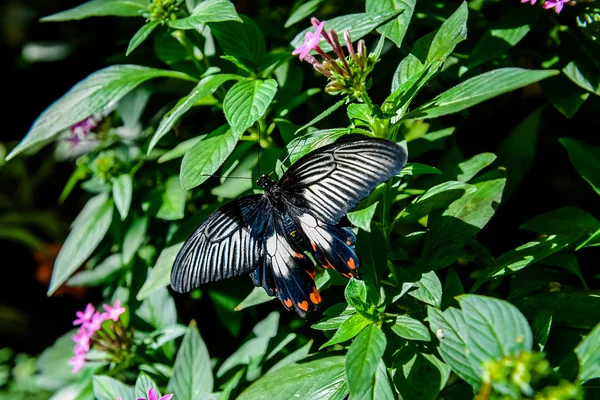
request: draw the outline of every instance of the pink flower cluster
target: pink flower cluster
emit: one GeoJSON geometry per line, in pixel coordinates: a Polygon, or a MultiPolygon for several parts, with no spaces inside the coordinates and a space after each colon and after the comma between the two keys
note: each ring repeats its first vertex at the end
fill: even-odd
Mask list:
{"type": "MultiPolygon", "coordinates": [[[[564,4],[571,2],[569,1],[571,0],[546,0],[543,5],[543,8],[546,9],[554,8],[554,9],[557,15],[558,14],[562,11],[564,4]]],[[[521,3],[530,3],[533,5],[538,1],[536,0],[521,0],[521,3]]]]}
{"type": "MultiPolygon", "coordinates": [[[[147,399],[143,398],[139,398],[136,400],[170,400],[173,396],[173,394],[167,394],[159,398],[158,399],[158,395],[156,392],[152,387],[148,391],[148,395],[147,399]]],[[[117,400],[121,400],[120,396],[117,400]]]]}
{"type": "Polygon", "coordinates": [[[118,299],[113,306],[107,305],[103,305],[105,312],[98,312],[92,304],[88,304],[84,311],[76,311],[76,318],[73,322],[73,325],[80,325],[78,332],[72,338],[75,343],[74,350],[75,355],[69,362],[73,366],[72,371],[73,375],[85,365],[85,354],[89,351],[93,336],[100,329],[103,322],[109,320],[117,321],[126,310],[121,304],[118,299]]]}

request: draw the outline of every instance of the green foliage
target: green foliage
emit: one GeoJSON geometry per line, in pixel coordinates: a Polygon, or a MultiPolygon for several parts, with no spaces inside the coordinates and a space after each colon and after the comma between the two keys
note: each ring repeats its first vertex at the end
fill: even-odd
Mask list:
{"type": "MultiPolygon", "coordinates": [[[[74,222],[55,262],[49,296],[63,285],[97,287],[104,303],[122,302],[128,310],[122,317],[123,359],[107,359],[107,344],[117,336],[97,338],[81,373],[69,374],[73,332],[67,333],[32,362],[36,383],[55,398],[104,399],[145,397],[149,389],[181,399],[219,398],[404,399],[466,398],[489,399],[576,399],[594,396],[591,380],[600,378],[597,274],[582,257],[600,243],[600,226],[595,211],[579,200],[600,192],[600,153],[595,137],[566,130],[556,137],[544,133],[548,114],[572,119],[596,101],[600,61],[596,42],[564,18],[570,3],[559,17],[528,4],[507,6],[494,1],[452,2],[401,0],[352,2],[299,1],[238,13],[230,0],[144,1],[95,0],[45,18],[43,22],[74,20],[95,16],[137,17],[137,31],[117,58],[127,55],[137,64],[112,65],[89,75],[43,112],[0,167],[0,172],[24,170],[16,154],[29,155],[53,141],[57,159],[73,161],[73,173],[60,198],[83,196],[88,200],[74,222]],[[276,312],[280,306],[260,287],[251,290],[249,279],[217,282],[186,295],[172,295],[169,287],[172,265],[183,243],[210,213],[233,199],[258,189],[249,178],[273,171],[279,176],[303,155],[352,133],[385,138],[407,148],[410,162],[397,176],[379,186],[347,216],[357,236],[358,275],[347,280],[336,272],[319,268],[315,280],[325,305],[303,320],[276,312]],[[323,40],[303,67],[291,54],[315,28],[304,29],[310,17],[327,18],[325,28],[336,31],[343,48],[334,49],[323,40]],[[551,179],[574,199],[566,205],[536,197],[533,210],[529,198],[530,175],[540,169],[554,174],[558,165],[566,175],[551,179]],[[561,155],[553,169],[536,164],[536,156],[554,146],[561,155]],[[509,104],[527,96],[538,96],[526,110],[518,110],[509,104]],[[349,91],[328,91],[340,76],[349,91]],[[510,124],[488,119],[501,109],[510,124]],[[509,236],[496,238],[505,218],[509,236]],[[480,130],[475,137],[464,135],[472,123],[480,130]],[[532,52],[527,40],[544,43],[532,52]],[[354,44],[346,44],[345,29],[354,44]],[[498,134],[495,124],[508,128],[498,134]],[[542,95],[550,105],[540,107],[542,95]]],[[[54,223],[43,215],[12,211],[1,196],[0,236],[40,250],[46,247],[36,230],[52,230],[54,223]]],[[[21,172],[19,192],[25,192],[31,176],[21,172]]],[[[0,378],[12,372],[0,355],[0,378]]]]}

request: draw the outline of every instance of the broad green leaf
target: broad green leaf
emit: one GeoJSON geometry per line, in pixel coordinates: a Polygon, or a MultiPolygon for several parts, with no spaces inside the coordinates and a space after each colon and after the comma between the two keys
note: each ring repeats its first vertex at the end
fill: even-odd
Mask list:
{"type": "Polygon", "coordinates": [[[351,314],[341,314],[336,316],[330,317],[326,317],[318,322],[310,326],[314,329],[321,330],[335,330],[339,328],[342,324],[344,322],[351,317],[351,314]]]}
{"type": "Polygon", "coordinates": [[[433,149],[442,149],[445,139],[453,134],[455,128],[451,127],[422,135],[408,142],[408,152],[410,161],[417,158],[424,153],[433,149]]]}
{"type": "Polygon", "coordinates": [[[239,396],[236,400],[273,399],[293,399],[291,398],[322,400],[334,399],[342,400],[348,393],[344,374],[345,356],[331,356],[333,357],[317,358],[311,361],[288,365],[265,375],[254,383],[239,396]]]}
{"type": "Polygon", "coordinates": [[[387,0],[383,1],[379,0],[366,0],[366,13],[380,13],[385,11],[402,10],[402,12],[393,20],[384,25],[377,28],[377,33],[378,32],[384,35],[395,43],[397,47],[401,47],[402,42],[408,28],[416,4],[416,0],[387,0]]]}
{"type": "Polygon", "coordinates": [[[341,343],[349,340],[353,338],[361,332],[364,328],[373,323],[365,318],[360,314],[353,314],[350,318],[343,322],[332,338],[330,339],[320,347],[320,350],[325,347],[330,346],[334,344],[341,343]]]}
{"type": "Polygon", "coordinates": [[[368,309],[368,304],[367,288],[366,283],[362,280],[351,278],[348,282],[345,291],[345,296],[348,304],[356,309],[364,310],[368,309]]]}
{"type": "Polygon", "coordinates": [[[246,298],[235,307],[235,311],[240,311],[244,309],[276,299],[268,295],[262,287],[254,287],[252,291],[246,298]]]}
{"type": "Polygon", "coordinates": [[[88,206],[83,209],[62,247],[55,263],[51,280],[48,291],[48,296],[52,295],[88,258],[93,252],[104,237],[112,221],[113,213],[113,202],[105,193],[96,196],[88,201],[88,206]]]}
{"type": "MultiPolygon", "coordinates": [[[[73,343],[72,336],[76,334],[76,330],[72,329],[55,340],[53,344],[45,349],[39,356],[35,362],[35,366],[38,376],[51,384],[45,388],[51,390],[57,390],[61,387],[74,380],[74,377],[69,366],[69,361],[73,354],[73,343]]],[[[80,377],[84,372],[78,374],[80,377]]]]}
{"type": "Polygon", "coordinates": [[[173,373],[168,385],[167,392],[172,393],[177,399],[186,400],[196,400],[213,391],[214,381],[211,366],[211,360],[206,346],[199,333],[195,322],[191,321],[177,354],[173,368],[173,373]]]}
{"type": "Polygon", "coordinates": [[[428,165],[416,163],[409,163],[401,170],[398,176],[402,177],[405,176],[416,176],[428,174],[433,174],[437,175],[442,174],[442,171],[434,167],[428,165]]]}
{"type": "Polygon", "coordinates": [[[268,370],[267,373],[270,373],[290,364],[295,363],[308,357],[310,353],[310,349],[313,345],[313,341],[311,338],[305,345],[289,354],[279,361],[268,370]]]}
{"type": "Polygon", "coordinates": [[[146,399],[148,396],[148,390],[151,388],[155,390],[158,397],[162,396],[161,395],[157,385],[148,375],[142,372],[138,377],[136,381],[135,388],[135,398],[142,398],[146,399]]]}
{"type": "Polygon", "coordinates": [[[558,140],[566,149],[572,164],[583,179],[587,181],[598,194],[600,194],[600,147],[590,145],[580,140],[568,138],[562,138],[558,140]]]}
{"type": "Polygon", "coordinates": [[[165,183],[162,195],[162,203],[156,215],[158,218],[166,220],[175,220],[182,219],[184,216],[186,193],[182,186],[182,185],[178,176],[170,176],[165,183]]]}
{"type": "Polygon", "coordinates": [[[117,177],[113,179],[112,192],[116,208],[121,216],[121,220],[125,220],[129,212],[130,207],[133,194],[133,185],[131,177],[129,174],[122,174],[117,177]]]}
{"type": "Polygon", "coordinates": [[[300,5],[300,6],[295,9],[284,24],[284,28],[287,28],[304,19],[314,14],[314,12],[318,9],[319,5],[324,1],[322,0],[310,0],[300,5]]]}
{"type": "Polygon", "coordinates": [[[512,9],[500,16],[497,20],[493,22],[489,30],[484,33],[469,56],[468,63],[468,68],[470,69],[487,61],[503,55],[512,47],[519,43],[531,29],[531,25],[535,23],[539,14],[534,8],[528,7],[518,7],[512,9]]]}
{"type": "Polygon", "coordinates": [[[374,384],[374,378],[386,347],[387,341],[384,333],[375,325],[370,325],[361,332],[352,343],[347,354],[345,367],[346,375],[351,397],[359,399],[366,399],[373,398],[374,384]]]}
{"type": "Polygon", "coordinates": [[[511,274],[541,260],[546,257],[563,249],[580,238],[582,234],[561,235],[551,235],[525,244],[500,256],[496,262],[497,266],[484,270],[473,286],[471,292],[475,291],[485,283],[495,277],[499,277],[511,274]]]}
{"type": "Polygon", "coordinates": [[[473,191],[473,186],[462,182],[452,181],[448,181],[431,188],[417,198],[402,211],[397,218],[405,218],[412,221],[416,221],[435,210],[442,209],[449,206],[452,203],[463,196],[468,191],[469,193],[473,191]]]}
{"type": "Polygon", "coordinates": [[[430,354],[421,353],[415,349],[411,358],[407,360],[403,360],[399,358],[395,359],[396,372],[394,375],[394,382],[403,399],[420,400],[430,400],[438,398],[440,392],[444,387],[450,374],[450,367],[435,356],[430,354]]]}
{"type": "Polygon", "coordinates": [[[348,117],[355,125],[359,125],[368,126],[371,122],[372,118],[369,106],[363,103],[357,104],[358,103],[353,103],[348,105],[347,109],[347,113],[348,117]]]}
{"type": "Polygon", "coordinates": [[[583,383],[589,380],[600,377],[600,324],[598,324],[582,341],[575,350],[580,365],[578,379],[579,382],[583,383]]]}
{"type": "Polygon", "coordinates": [[[378,202],[376,202],[365,208],[360,210],[356,210],[348,213],[347,216],[350,222],[354,225],[365,231],[370,232],[371,230],[371,222],[377,208],[378,202]]]}
{"type": "Polygon", "coordinates": [[[216,171],[232,152],[243,132],[231,130],[226,124],[212,132],[204,139],[192,147],[184,156],[182,163],[180,176],[182,185],[185,190],[189,190],[203,183],[216,171]]]}
{"type": "MultiPolygon", "coordinates": [[[[357,41],[375,29],[391,20],[401,13],[401,10],[393,10],[393,11],[378,13],[364,13],[350,14],[334,18],[326,21],[325,27],[328,31],[332,29],[340,34],[339,40],[342,45],[346,45],[344,39],[341,34],[344,30],[348,30],[352,41],[355,42],[357,41]]],[[[302,45],[305,37],[305,33],[309,31],[314,32],[314,28],[308,28],[297,34],[295,38],[290,43],[292,47],[296,48],[302,45]]],[[[331,46],[324,42],[319,45],[325,52],[332,51],[331,46]]]]}
{"type": "Polygon", "coordinates": [[[196,144],[207,136],[206,134],[203,134],[180,143],[172,149],[168,151],[168,152],[164,154],[158,159],[158,164],[162,163],[176,159],[182,157],[196,144]]]}
{"type": "Polygon", "coordinates": [[[161,23],[157,21],[153,21],[147,23],[140,28],[132,38],[129,43],[126,53],[126,57],[127,56],[147,39],[150,35],[161,23]]]}
{"type": "Polygon", "coordinates": [[[385,363],[381,360],[378,365],[375,377],[373,392],[373,399],[384,400],[396,400],[397,396],[395,391],[392,386],[387,370],[385,363]]]}
{"type": "Polygon", "coordinates": [[[581,60],[573,60],[568,63],[566,67],[564,67],[562,71],[569,79],[582,88],[597,95],[600,95],[600,75],[594,67],[581,60]]]}
{"type": "Polygon", "coordinates": [[[192,77],[180,72],[156,69],[134,65],[114,65],[95,72],[77,84],[62,97],[45,110],[34,123],[25,137],[12,151],[6,159],[10,159],[33,146],[47,141],[55,137],[63,130],[97,112],[116,103],[128,93],[142,83],[152,78],[165,77],[194,81],[192,77]]]}
{"type": "Polygon", "coordinates": [[[453,268],[449,268],[447,271],[446,279],[444,283],[442,300],[442,304],[441,308],[444,309],[448,308],[451,305],[457,305],[455,297],[466,292],[460,278],[453,268]]]}
{"type": "Polygon", "coordinates": [[[91,270],[85,270],[80,272],[73,276],[67,281],[67,285],[72,286],[86,286],[90,287],[102,285],[113,280],[115,275],[125,267],[125,263],[123,263],[121,254],[112,254],[96,266],[91,270]]]}
{"type": "Polygon", "coordinates": [[[101,16],[113,16],[128,17],[141,16],[148,6],[148,0],[92,0],[70,9],[42,18],[41,22],[50,22],[74,20],[80,20],[88,17],[101,16]]]}
{"type": "Polygon", "coordinates": [[[175,325],[177,322],[177,314],[174,301],[166,288],[161,288],[143,301],[137,312],[138,316],[156,329],[163,329],[175,325]]]}
{"type": "Polygon", "coordinates": [[[533,337],[533,342],[537,347],[537,351],[543,351],[549,335],[552,323],[553,318],[553,314],[552,310],[541,310],[532,322],[531,326],[533,337]]]}
{"type": "Polygon", "coordinates": [[[562,74],[542,81],[540,85],[543,93],[547,100],[562,114],[569,119],[573,117],[589,97],[589,93],[568,79],[562,74]]]}
{"type": "Polygon", "coordinates": [[[558,74],[558,71],[552,70],[528,70],[517,68],[502,68],[479,75],[457,85],[428,102],[416,108],[408,114],[403,117],[406,119],[417,119],[432,118],[454,113],[467,109],[486,100],[531,84],[551,76],[558,74]]]}
{"type": "Polygon", "coordinates": [[[266,50],[266,46],[264,36],[261,30],[253,20],[241,14],[242,23],[234,21],[228,21],[210,24],[211,31],[226,55],[229,55],[234,57],[246,66],[256,69],[264,57],[266,50]]]}
{"type": "Polygon", "coordinates": [[[137,252],[144,241],[148,226],[149,220],[149,216],[145,215],[136,218],[128,228],[123,239],[122,253],[123,261],[125,265],[129,264],[137,252]]]}
{"type": "Polygon", "coordinates": [[[529,172],[536,152],[538,135],[541,122],[543,109],[539,108],[524,119],[510,132],[507,138],[502,141],[498,148],[498,154],[499,162],[507,169],[507,180],[503,196],[506,199],[510,198],[521,182],[529,172]]]}
{"type": "Polygon", "coordinates": [[[176,257],[183,244],[184,243],[178,243],[162,250],[154,266],[150,271],[147,279],[138,293],[136,297],[140,301],[145,299],[157,292],[159,290],[166,287],[170,284],[170,280],[171,270],[176,257]]]}
{"type": "Polygon", "coordinates": [[[410,340],[426,341],[430,341],[431,339],[428,329],[421,322],[417,320],[407,316],[402,315],[396,317],[396,320],[394,324],[391,328],[394,333],[403,338],[410,340]]]}
{"type": "Polygon", "coordinates": [[[37,144],[45,142],[53,138],[63,130],[91,115],[115,104],[124,96],[142,83],[149,79],[162,77],[174,78],[193,81],[192,77],[180,72],[163,70],[133,65],[114,65],[95,72],[76,85],[44,111],[33,124],[27,135],[12,151],[6,159],[10,159],[25,150],[37,144]]]}
{"type": "Polygon", "coordinates": [[[192,11],[188,17],[174,20],[169,22],[169,26],[176,29],[200,29],[205,24],[213,22],[233,21],[242,22],[242,21],[235,10],[234,4],[228,0],[205,0],[197,5],[192,11]]]}
{"type": "Polygon", "coordinates": [[[547,234],[551,234],[592,233],[600,229],[600,222],[593,216],[586,211],[575,207],[566,207],[547,212],[536,216],[521,225],[519,228],[520,229],[547,234]]]}
{"type": "Polygon", "coordinates": [[[421,279],[412,284],[418,288],[408,293],[411,296],[415,298],[438,308],[441,306],[442,292],[442,286],[441,282],[433,270],[422,275],[421,279]]]}
{"type": "Polygon", "coordinates": [[[235,84],[228,92],[223,102],[223,107],[225,115],[234,132],[238,133],[242,133],[248,128],[252,126],[258,119],[264,115],[272,101],[277,91],[277,82],[273,79],[269,79],[265,81],[249,79],[246,79],[235,84]]]}
{"type": "MultiPolygon", "coordinates": [[[[539,263],[545,265],[553,266],[565,270],[574,275],[578,277],[581,282],[584,288],[588,289],[587,284],[583,276],[576,256],[574,252],[567,252],[563,252],[555,253],[539,261],[539,263]]],[[[578,250],[582,245],[575,249],[578,250]]]]}
{"type": "Polygon", "coordinates": [[[100,375],[95,375],[93,378],[93,387],[94,397],[98,400],[113,400],[119,397],[123,400],[135,400],[135,395],[134,388],[124,384],[124,383],[108,376],[100,375]]]}
{"type": "MultiPolygon", "coordinates": [[[[190,93],[179,101],[162,119],[159,126],[153,136],[148,148],[148,155],[163,136],[170,131],[175,124],[188,110],[192,108],[197,101],[206,96],[213,93],[225,82],[231,80],[238,80],[242,77],[232,74],[218,74],[214,75],[210,75],[202,79],[190,93]]],[[[165,153],[161,159],[165,158],[165,153]]]]}

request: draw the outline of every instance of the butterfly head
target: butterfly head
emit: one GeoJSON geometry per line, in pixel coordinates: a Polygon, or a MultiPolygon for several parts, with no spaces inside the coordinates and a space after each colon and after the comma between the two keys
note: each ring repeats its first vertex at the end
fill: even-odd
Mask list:
{"type": "Polygon", "coordinates": [[[267,175],[265,174],[264,174],[260,176],[256,182],[257,184],[265,190],[266,193],[271,187],[275,186],[276,182],[267,175]]]}

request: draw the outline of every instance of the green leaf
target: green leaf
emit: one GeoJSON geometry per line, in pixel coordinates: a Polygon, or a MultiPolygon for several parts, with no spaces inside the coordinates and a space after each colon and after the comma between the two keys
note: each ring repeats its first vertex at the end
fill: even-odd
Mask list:
{"type": "Polygon", "coordinates": [[[67,285],[72,286],[85,286],[92,287],[101,285],[113,280],[115,275],[125,267],[120,254],[112,254],[91,270],[85,270],[80,272],[73,276],[67,281],[67,285]]]}
{"type": "Polygon", "coordinates": [[[448,169],[444,168],[445,175],[450,175],[452,180],[463,182],[468,182],[480,172],[491,164],[496,160],[496,156],[492,153],[481,153],[467,160],[457,164],[448,169]]]}
{"type": "Polygon", "coordinates": [[[145,299],[152,295],[157,291],[168,286],[170,283],[171,270],[176,257],[183,244],[184,243],[178,243],[162,250],[153,268],[150,270],[149,275],[136,297],[140,301],[145,299]]]}
{"type": "Polygon", "coordinates": [[[383,1],[379,0],[366,0],[366,13],[380,13],[385,11],[402,10],[402,12],[392,21],[378,28],[376,31],[384,35],[395,43],[397,47],[401,47],[402,42],[408,28],[416,4],[416,0],[387,0],[383,1]]]}
{"type": "Polygon", "coordinates": [[[360,210],[356,210],[348,213],[347,216],[350,222],[354,225],[365,231],[370,232],[371,230],[371,222],[377,208],[378,202],[376,202],[365,208],[360,210]]]}
{"type": "Polygon", "coordinates": [[[168,151],[168,152],[164,154],[158,159],[158,164],[162,163],[176,159],[182,157],[196,144],[207,136],[206,134],[203,134],[180,143],[172,149],[168,151]]]}
{"type": "Polygon", "coordinates": [[[138,316],[156,329],[163,329],[175,325],[177,322],[177,314],[174,301],[165,287],[157,291],[143,301],[137,312],[138,316]]]}
{"type": "Polygon", "coordinates": [[[587,181],[598,194],[600,194],[600,147],[590,145],[580,140],[568,138],[562,138],[558,140],[566,149],[572,164],[583,179],[587,181]]]}
{"type": "Polygon", "coordinates": [[[343,314],[345,313],[339,315],[330,317],[326,317],[311,326],[313,329],[322,330],[337,330],[342,324],[344,322],[351,317],[351,314],[343,314]]]}
{"type": "Polygon", "coordinates": [[[310,348],[311,348],[313,344],[313,340],[311,338],[305,345],[289,354],[279,361],[268,370],[267,373],[270,373],[279,369],[285,366],[296,362],[304,359],[309,356],[310,352],[310,348]]]}
{"type": "Polygon", "coordinates": [[[565,77],[566,76],[562,74],[555,77],[542,81],[540,85],[543,93],[546,98],[554,107],[556,109],[567,118],[570,119],[574,116],[584,103],[589,96],[589,93],[565,77]]]}
{"type": "Polygon", "coordinates": [[[553,318],[553,314],[552,310],[542,309],[532,322],[531,326],[533,337],[533,341],[537,346],[536,350],[543,351],[549,335],[552,323],[553,318]]]}
{"type": "Polygon", "coordinates": [[[582,341],[575,350],[580,365],[578,377],[578,381],[582,383],[592,379],[599,378],[600,376],[600,324],[598,324],[582,341]]]}
{"type": "Polygon", "coordinates": [[[277,91],[277,83],[274,79],[262,80],[245,79],[235,84],[228,92],[223,102],[223,107],[227,120],[231,126],[233,131],[237,133],[242,133],[248,128],[252,126],[258,119],[264,115],[272,101],[277,91]]]}
{"type": "Polygon", "coordinates": [[[500,256],[496,262],[497,266],[484,270],[473,286],[471,292],[475,291],[485,283],[495,277],[499,277],[511,274],[537,262],[565,248],[580,238],[581,233],[568,235],[552,235],[525,244],[500,256]]]}
{"type": "Polygon", "coordinates": [[[204,24],[215,22],[233,21],[242,22],[242,20],[238,15],[232,2],[228,0],[205,0],[197,5],[192,11],[188,17],[169,21],[169,26],[176,29],[201,29],[204,24]]]}
{"type": "Polygon", "coordinates": [[[462,196],[468,191],[473,192],[473,186],[462,182],[448,181],[431,188],[421,195],[410,204],[407,207],[399,216],[412,221],[416,221],[424,216],[429,214],[433,211],[447,207],[462,196]]]}
{"type": "Polygon", "coordinates": [[[136,381],[135,388],[135,398],[142,398],[146,399],[148,396],[148,389],[153,388],[156,392],[157,396],[161,397],[160,391],[155,383],[149,376],[142,372],[138,377],[136,381]]]}
{"type": "Polygon", "coordinates": [[[240,311],[244,309],[276,299],[268,295],[262,287],[254,287],[251,293],[241,302],[235,307],[235,311],[240,311]]]}
{"type": "MultiPolygon", "coordinates": [[[[68,367],[70,358],[73,356],[73,342],[72,337],[77,331],[73,329],[62,335],[50,346],[45,348],[35,362],[35,367],[39,377],[47,382],[50,379],[52,383],[52,387],[46,387],[47,390],[57,390],[73,380],[74,376],[68,367]]],[[[83,373],[78,374],[82,375],[83,373]]]]}
{"type": "Polygon", "coordinates": [[[48,16],[41,19],[42,22],[52,22],[74,20],[80,20],[88,17],[101,16],[113,16],[128,17],[141,16],[143,12],[147,10],[148,2],[145,0],[92,0],[71,9],[48,16]]]}
{"type": "Polygon", "coordinates": [[[597,95],[600,95],[600,77],[597,70],[587,62],[580,60],[573,60],[568,63],[566,67],[564,67],[562,71],[569,79],[582,88],[597,95]]]}
{"type": "Polygon", "coordinates": [[[536,216],[521,225],[519,229],[548,234],[593,233],[600,228],[600,222],[593,216],[586,211],[575,207],[566,207],[544,213],[536,216]]]}
{"type": "Polygon", "coordinates": [[[410,340],[426,341],[430,341],[431,339],[429,332],[426,326],[419,321],[410,317],[401,315],[396,317],[396,320],[394,324],[391,328],[394,333],[403,338],[410,340]]]}
{"type": "Polygon", "coordinates": [[[417,119],[432,118],[454,113],[464,110],[489,99],[531,84],[551,76],[558,74],[558,71],[552,70],[528,70],[517,68],[502,68],[479,75],[457,85],[436,97],[432,100],[420,106],[404,116],[404,119],[417,119]]]}
{"type": "Polygon", "coordinates": [[[236,131],[229,129],[227,125],[224,125],[212,132],[203,140],[192,147],[184,156],[181,167],[181,184],[185,190],[189,190],[205,182],[221,165],[233,151],[243,131],[236,131]]]}
{"type": "Polygon", "coordinates": [[[319,348],[320,350],[325,347],[330,346],[334,344],[341,343],[349,340],[353,338],[357,335],[366,327],[373,323],[365,318],[360,314],[355,314],[343,322],[332,338],[330,339],[319,348]]]}
{"type": "Polygon", "coordinates": [[[148,226],[149,220],[149,216],[145,215],[140,217],[135,218],[131,225],[128,228],[124,235],[122,250],[123,264],[129,264],[144,241],[148,226]]]}
{"type": "Polygon", "coordinates": [[[291,26],[309,16],[313,15],[323,1],[324,0],[311,0],[302,4],[292,12],[288,19],[284,24],[284,28],[287,28],[291,26]]]}
{"type": "MultiPolygon", "coordinates": [[[[375,29],[391,20],[400,14],[401,10],[394,10],[389,12],[377,13],[364,13],[350,14],[334,18],[326,21],[325,28],[328,31],[332,29],[337,32],[341,32],[348,30],[351,38],[354,43],[375,29]]],[[[296,35],[294,39],[290,43],[292,47],[296,48],[302,45],[307,31],[314,31],[314,28],[307,28],[296,35]]],[[[321,43],[320,46],[323,51],[327,52],[332,50],[330,46],[326,43],[321,43]]],[[[341,45],[346,45],[341,33],[339,39],[341,45]]]]}
{"type": "Polygon", "coordinates": [[[347,113],[348,117],[354,124],[358,126],[362,125],[368,127],[370,125],[372,118],[370,109],[368,105],[363,103],[357,104],[358,103],[353,103],[348,105],[347,109],[347,113]]]}
{"type": "Polygon", "coordinates": [[[450,367],[433,355],[419,352],[415,350],[413,353],[409,355],[410,359],[406,360],[399,358],[395,360],[396,372],[394,375],[394,381],[403,399],[420,400],[429,400],[438,398],[440,392],[444,387],[450,374],[450,367]]]}
{"type": "Polygon", "coordinates": [[[345,369],[347,381],[349,386],[350,394],[353,398],[362,399],[373,398],[374,384],[374,378],[386,347],[387,341],[384,333],[375,325],[370,325],[361,332],[352,343],[347,353],[345,369]]]}
{"type": "Polygon", "coordinates": [[[221,47],[226,54],[234,57],[244,64],[255,70],[262,60],[266,51],[266,46],[264,36],[261,30],[253,20],[241,14],[242,23],[233,21],[229,21],[210,24],[211,31],[221,47]]]}
{"type": "Polygon", "coordinates": [[[104,237],[112,221],[113,213],[113,200],[108,198],[107,194],[100,194],[90,200],[75,221],[72,229],[64,243],[56,260],[53,271],[51,280],[48,291],[48,296],[52,295],[88,258],[93,252],[104,237]]]}
{"type": "Polygon", "coordinates": [[[428,174],[433,174],[437,175],[442,174],[442,171],[434,167],[428,165],[416,163],[409,163],[401,170],[398,176],[402,177],[405,176],[416,176],[428,174]]]}
{"type": "Polygon", "coordinates": [[[147,39],[152,32],[160,25],[160,21],[153,21],[147,23],[140,28],[132,38],[129,43],[126,53],[126,57],[127,56],[147,39]]]}
{"type": "Polygon", "coordinates": [[[185,203],[187,194],[183,188],[178,176],[174,175],[167,179],[164,190],[162,194],[162,203],[156,215],[158,218],[166,220],[176,220],[184,218],[185,203]]]}
{"type": "Polygon", "coordinates": [[[492,23],[491,28],[482,35],[474,49],[469,56],[468,63],[468,68],[471,69],[489,60],[491,60],[506,54],[509,49],[519,43],[531,29],[531,25],[537,21],[539,14],[536,9],[529,7],[525,8],[521,7],[517,7],[509,10],[492,23]]]}
{"type": "Polygon", "coordinates": [[[111,377],[102,375],[95,375],[93,378],[93,387],[94,397],[98,400],[113,400],[119,397],[123,400],[134,400],[135,393],[133,388],[111,377]]]}
{"type": "Polygon", "coordinates": [[[315,124],[328,116],[342,106],[346,101],[346,99],[342,99],[337,102],[325,110],[306,124],[302,126],[295,131],[294,135],[296,135],[303,130],[315,124]]]}
{"type": "Polygon", "coordinates": [[[177,354],[173,368],[173,374],[168,385],[167,392],[172,393],[177,399],[186,400],[195,400],[200,398],[204,395],[212,392],[214,383],[211,367],[211,360],[206,346],[199,333],[195,322],[192,320],[177,354]]]}
{"type": "Polygon", "coordinates": [[[95,72],[77,84],[42,113],[34,123],[27,135],[12,151],[6,159],[10,159],[29,148],[54,138],[58,133],[83,119],[116,103],[128,93],[142,83],[150,79],[160,77],[168,77],[192,81],[195,79],[181,72],[156,69],[134,65],[114,65],[95,72]]]}
{"type": "Polygon", "coordinates": [[[364,311],[368,309],[368,303],[367,288],[366,283],[362,280],[351,278],[348,282],[345,291],[345,296],[347,301],[350,306],[364,311]]]}
{"type": "Polygon", "coordinates": [[[344,371],[345,357],[341,356],[331,356],[333,357],[316,358],[312,361],[288,365],[265,375],[254,383],[239,396],[236,400],[273,399],[293,399],[291,398],[322,400],[343,400],[348,392],[346,385],[344,371]]]}
{"type": "MultiPolygon", "coordinates": [[[[147,153],[149,154],[163,136],[170,131],[177,121],[188,111],[192,108],[197,101],[208,95],[213,93],[225,82],[231,80],[238,80],[242,77],[232,74],[217,74],[208,76],[199,81],[197,86],[186,96],[179,100],[177,104],[164,116],[160,123],[149,144],[147,153]]],[[[161,157],[161,161],[166,155],[166,154],[161,157]]]]}
{"type": "Polygon", "coordinates": [[[118,211],[121,216],[121,220],[125,220],[129,212],[130,207],[133,194],[133,185],[131,177],[129,174],[122,174],[117,177],[113,179],[112,191],[115,204],[118,211]]]}
{"type": "Polygon", "coordinates": [[[500,163],[507,169],[507,180],[503,195],[504,199],[510,198],[521,182],[527,175],[531,167],[536,151],[539,130],[542,119],[542,108],[539,108],[521,121],[509,134],[507,138],[503,140],[498,148],[498,156],[500,163]]]}
{"type": "Polygon", "coordinates": [[[373,393],[373,399],[384,400],[393,400],[397,399],[396,393],[391,384],[385,363],[381,360],[378,365],[375,377],[373,393]]]}
{"type": "Polygon", "coordinates": [[[433,270],[422,275],[421,279],[413,284],[418,288],[408,293],[408,294],[413,297],[426,303],[439,308],[441,306],[442,292],[442,286],[441,282],[433,270]]]}

